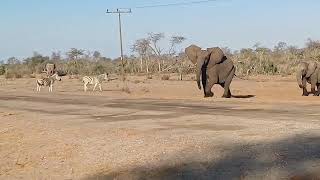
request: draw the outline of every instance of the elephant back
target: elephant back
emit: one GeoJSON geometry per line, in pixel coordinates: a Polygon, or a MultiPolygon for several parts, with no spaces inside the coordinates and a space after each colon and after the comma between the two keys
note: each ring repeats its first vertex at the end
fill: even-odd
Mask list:
{"type": "Polygon", "coordinates": [[[214,47],[212,48],[207,48],[207,50],[210,55],[210,66],[211,66],[221,63],[224,59],[225,55],[222,50],[218,47],[214,47]]]}

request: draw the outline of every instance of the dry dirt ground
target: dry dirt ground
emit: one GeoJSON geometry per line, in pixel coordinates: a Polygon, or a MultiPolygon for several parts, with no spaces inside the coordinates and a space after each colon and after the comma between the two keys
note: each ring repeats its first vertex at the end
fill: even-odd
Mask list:
{"type": "Polygon", "coordinates": [[[49,93],[47,88],[39,93],[35,92],[35,79],[1,80],[0,89],[0,179],[160,179],[283,179],[320,178],[320,97],[302,97],[293,77],[261,77],[242,80],[236,78],[232,85],[232,92],[237,97],[230,99],[221,99],[222,91],[218,86],[214,88],[215,98],[204,99],[193,81],[174,81],[146,80],[142,77],[131,77],[127,84],[131,94],[121,91],[123,84],[117,81],[103,83],[103,92],[83,92],[81,80],[65,78],[55,84],[54,93],[49,93]]]}

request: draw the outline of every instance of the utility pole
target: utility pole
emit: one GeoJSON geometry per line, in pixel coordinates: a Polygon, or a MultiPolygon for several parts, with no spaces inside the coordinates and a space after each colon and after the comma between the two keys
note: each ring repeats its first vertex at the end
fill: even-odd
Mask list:
{"type": "Polygon", "coordinates": [[[125,70],[124,69],[125,64],[124,63],[123,46],[122,30],[121,15],[123,13],[130,13],[132,12],[131,9],[116,9],[116,11],[109,11],[109,9],[107,9],[106,13],[109,14],[118,14],[118,19],[119,23],[118,21],[119,26],[120,46],[121,61],[122,65],[122,75],[124,79],[125,70]]]}

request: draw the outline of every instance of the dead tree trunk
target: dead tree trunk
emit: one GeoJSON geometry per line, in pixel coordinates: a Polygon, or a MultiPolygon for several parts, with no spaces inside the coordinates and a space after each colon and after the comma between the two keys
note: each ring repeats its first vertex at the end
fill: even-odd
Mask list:
{"type": "Polygon", "coordinates": [[[140,59],[140,72],[143,72],[143,56],[141,54],[140,59]]]}
{"type": "Polygon", "coordinates": [[[151,56],[147,55],[146,64],[146,72],[149,73],[149,67],[150,57],[151,56]]]}
{"type": "Polygon", "coordinates": [[[159,74],[161,71],[161,62],[159,58],[158,60],[158,68],[159,74]]]}

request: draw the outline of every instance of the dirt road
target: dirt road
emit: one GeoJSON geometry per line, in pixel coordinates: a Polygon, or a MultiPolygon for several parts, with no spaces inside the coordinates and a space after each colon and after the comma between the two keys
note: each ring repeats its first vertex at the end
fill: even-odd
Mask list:
{"type": "MultiPolygon", "coordinates": [[[[300,96],[294,98],[292,91],[288,91],[289,95],[285,93],[280,101],[275,103],[279,95],[268,96],[268,91],[276,86],[283,86],[281,82],[269,82],[271,86],[262,87],[267,91],[259,97],[249,96],[258,87],[236,81],[234,90],[246,95],[228,100],[217,98],[209,100],[200,98],[190,98],[182,99],[170,97],[166,99],[156,97],[153,92],[162,92],[159,88],[151,89],[152,94],[144,97],[112,96],[115,92],[111,91],[101,94],[74,92],[67,88],[57,89],[55,93],[50,94],[46,92],[36,93],[31,89],[27,90],[18,88],[11,90],[0,88],[0,179],[274,179],[304,176],[316,177],[320,171],[320,105],[314,97],[307,97],[307,100],[300,100],[300,96]],[[247,88],[253,91],[245,93],[239,91],[247,88]],[[289,100],[284,98],[290,96],[289,100]]],[[[180,94],[173,90],[179,87],[164,85],[173,88],[171,94],[180,94]]],[[[6,87],[17,87],[17,84],[10,84],[6,87]]],[[[286,87],[294,86],[292,81],[286,87]]]]}

